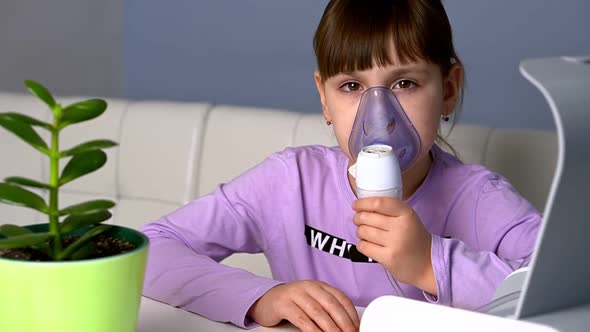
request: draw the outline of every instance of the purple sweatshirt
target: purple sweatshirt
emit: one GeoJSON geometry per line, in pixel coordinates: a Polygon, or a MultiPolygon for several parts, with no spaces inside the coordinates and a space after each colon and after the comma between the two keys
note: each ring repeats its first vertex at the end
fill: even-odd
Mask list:
{"type": "Polygon", "coordinates": [[[212,320],[228,322],[248,328],[256,325],[245,316],[251,305],[267,291],[280,283],[306,279],[321,280],[341,290],[358,306],[364,307],[381,295],[394,295],[463,308],[476,308],[490,300],[496,288],[510,272],[529,263],[541,220],[541,214],[501,176],[479,165],[466,165],[436,146],[432,148],[433,163],[424,181],[407,202],[417,213],[428,231],[432,234],[432,261],[438,289],[438,298],[413,286],[396,281],[380,264],[370,261],[356,251],[356,226],[352,223],[354,194],[347,178],[348,159],[338,147],[306,146],[288,149],[272,155],[260,164],[228,183],[220,185],[215,191],[142,228],[151,241],[144,291],[145,296],[200,314],[212,320]],[[243,270],[217,264],[221,260],[235,252],[264,253],[269,262],[274,280],[258,276],[243,270]]]}

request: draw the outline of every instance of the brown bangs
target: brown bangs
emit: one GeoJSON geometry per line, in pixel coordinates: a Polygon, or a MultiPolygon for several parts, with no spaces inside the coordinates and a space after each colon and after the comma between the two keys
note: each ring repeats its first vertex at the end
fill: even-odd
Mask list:
{"type": "Polygon", "coordinates": [[[354,0],[332,0],[327,6],[314,37],[314,47],[318,69],[323,81],[339,73],[370,69],[375,65],[382,66],[393,64],[389,53],[392,43],[402,64],[423,60],[439,65],[445,75],[454,61],[459,62],[453,47],[451,28],[441,1],[425,0],[375,0],[370,2],[354,0]]]}

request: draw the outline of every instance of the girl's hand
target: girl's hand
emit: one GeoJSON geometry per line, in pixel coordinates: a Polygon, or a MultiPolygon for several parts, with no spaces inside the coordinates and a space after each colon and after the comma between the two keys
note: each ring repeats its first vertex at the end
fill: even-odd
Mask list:
{"type": "Polygon", "coordinates": [[[357,227],[356,235],[360,240],[357,245],[358,251],[378,262],[382,265],[398,280],[404,283],[413,285],[437,297],[437,288],[431,260],[431,236],[425,228],[414,210],[404,202],[398,199],[382,197],[369,197],[356,200],[353,204],[353,209],[357,212],[352,219],[357,227]]]}
{"type": "Polygon", "coordinates": [[[311,280],[307,281],[298,281],[279,285],[272,288],[253,304],[247,315],[260,325],[268,327],[277,325],[283,319],[287,320],[304,332],[313,331],[358,331],[360,324],[358,314],[351,300],[339,290],[323,282],[311,280]]]}

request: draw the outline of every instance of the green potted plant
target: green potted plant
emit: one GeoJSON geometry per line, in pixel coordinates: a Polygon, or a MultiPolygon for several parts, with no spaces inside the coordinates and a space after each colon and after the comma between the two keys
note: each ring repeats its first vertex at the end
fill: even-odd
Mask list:
{"type": "Polygon", "coordinates": [[[0,225],[0,331],[17,331],[24,332],[105,331],[130,332],[135,330],[142,289],[148,246],[148,237],[133,229],[102,223],[111,217],[109,210],[116,204],[110,200],[98,199],[66,207],[59,207],[60,188],[73,180],[97,170],[107,162],[107,156],[103,149],[117,146],[115,142],[107,140],[93,140],[62,151],[59,145],[60,132],[69,126],[98,117],[107,109],[106,101],[99,99],[90,99],[62,107],[44,86],[34,81],[24,81],[30,92],[46,104],[53,114],[51,124],[19,113],[0,113],[0,125],[49,158],[49,183],[22,177],[9,177],[0,182],[0,202],[34,209],[48,216],[48,223],[22,227],[12,224],[0,225]],[[51,141],[48,145],[34,128],[49,131],[51,141]],[[41,196],[26,188],[45,190],[49,193],[47,203],[41,196]],[[63,160],[67,161],[61,172],[59,163],[63,160]]]}

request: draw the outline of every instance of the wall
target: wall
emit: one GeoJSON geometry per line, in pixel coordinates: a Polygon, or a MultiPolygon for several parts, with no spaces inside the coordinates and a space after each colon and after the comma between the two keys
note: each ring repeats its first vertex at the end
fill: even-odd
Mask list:
{"type": "MultiPolygon", "coordinates": [[[[319,113],[319,102],[312,78],[315,63],[312,47],[312,36],[326,1],[308,0],[291,1],[257,0],[176,1],[173,5],[155,0],[128,0],[126,4],[125,84],[126,94],[135,98],[159,98],[189,100],[210,100],[217,103],[246,104],[319,113]]],[[[529,0],[470,1],[464,0],[446,0],[445,4],[455,32],[456,47],[466,66],[468,87],[461,122],[510,127],[553,128],[553,120],[541,95],[518,73],[518,64],[522,58],[552,56],[564,54],[590,54],[590,24],[587,18],[590,8],[588,0],[571,0],[564,2],[529,0]]]]}
{"type": "Polygon", "coordinates": [[[523,58],[568,55],[590,55],[590,22],[587,17],[590,12],[590,2],[586,0],[553,1],[543,0],[504,0],[486,1],[446,0],[446,5],[449,17],[453,25],[457,49],[466,66],[468,91],[465,100],[463,121],[473,123],[486,123],[504,127],[554,128],[553,120],[550,114],[549,108],[538,90],[522,77],[518,70],[519,63],[523,58]]]}
{"type": "Polygon", "coordinates": [[[319,109],[313,79],[314,61],[311,40],[324,5],[322,1],[312,0],[287,1],[257,0],[175,1],[173,6],[157,0],[129,0],[126,7],[125,88],[128,95],[135,98],[159,98],[187,100],[208,100],[218,103],[243,104],[284,108],[301,111],[314,112],[319,109]]]}
{"type": "MultiPolygon", "coordinates": [[[[250,105],[308,112],[320,112],[319,103],[312,76],[315,66],[312,45],[312,38],[326,1],[228,0],[203,1],[189,0],[162,1],[156,0],[97,1],[37,0],[3,0],[0,4],[0,90],[23,91],[22,79],[33,78],[41,81],[58,93],[121,96],[140,99],[206,100],[217,103],[250,105]]],[[[509,127],[553,128],[553,121],[541,96],[518,72],[518,63],[522,58],[552,56],[564,54],[590,54],[590,21],[585,18],[590,11],[590,2],[586,0],[551,1],[547,0],[489,1],[446,0],[445,4],[455,32],[456,47],[466,66],[468,87],[461,122],[509,127]]]]}
{"type": "Polygon", "coordinates": [[[37,80],[54,92],[61,94],[83,94],[107,96],[118,96],[122,94],[123,78],[122,34],[123,20],[123,5],[117,0],[50,0],[1,0],[0,5],[0,91],[26,92],[23,82],[26,78],[37,80]]]}

